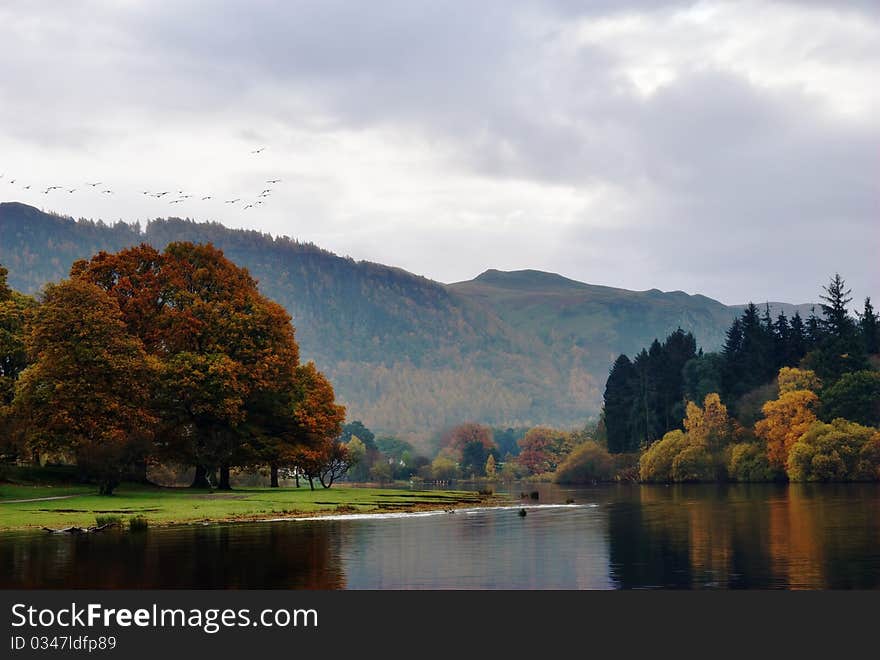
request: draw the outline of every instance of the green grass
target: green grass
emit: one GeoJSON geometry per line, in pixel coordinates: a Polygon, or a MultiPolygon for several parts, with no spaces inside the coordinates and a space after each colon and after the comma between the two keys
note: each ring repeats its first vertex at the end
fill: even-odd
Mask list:
{"type": "Polygon", "coordinates": [[[236,489],[230,492],[213,492],[176,488],[161,488],[123,483],[112,496],[100,496],[90,487],[56,487],[9,485],[0,485],[0,530],[29,529],[47,527],[54,529],[73,526],[94,526],[97,515],[121,515],[124,520],[140,515],[146,518],[150,526],[207,521],[255,520],[287,515],[333,513],[338,511],[367,512],[440,508],[479,504],[486,499],[472,491],[422,491],[335,486],[329,489],[261,488],[236,489]],[[16,503],[3,500],[53,496],[62,493],[75,495],[67,499],[16,503]]]}
{"type": "Polygon", "coordinates": [[[85,493],[93,493],[95,488],[87,485],[34,485],[12,484],[0,483],[0,503],[6,500],[11,500],[35,498],[77,495],[85,493]]]}

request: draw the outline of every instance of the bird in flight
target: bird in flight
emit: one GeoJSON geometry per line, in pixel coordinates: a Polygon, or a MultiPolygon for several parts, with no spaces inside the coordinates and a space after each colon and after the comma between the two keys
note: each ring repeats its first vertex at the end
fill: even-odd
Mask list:
{"type": "Polygon", "coordinates": [[[169,204],[175,204],[183,202],[185,200],[180,199],[176,199],[169,202],[169,204]]]}
{"type": "Polygon", "coordinates": [[[28,190],[31,188],[31,185],[27,185],[23,186],[23,189],[28,190]]]}
{"type": "Polygon", "coordinates": [[[235,198],[237,199],[229,200],[225,201],[226,204],[233,204],[241,200],[239,199],[241,198],[235,198]]]}
{"type": "Polygon", "coordinates": [[[68,189],[68,193],[69,193],[73,194],[72,193],[76,192],[77,189],[75,188],[73,189],[68,189]]]}
{"type": "Polygon", "coordinates": [[[10,180],[10,184],[14,184],[16,181],[17,180],[14,179],[10,180]]]}
{"type": "Polygon", "coordinates": [[[244,210],[246,210],[250,208],[252,208],[255,206],[252,204],[248,204],[244,206],[244,210]]]}
{"type": "Polygon", "coordinates": [[[85,184],[93,188],[99,186],[103,182],[96,182],[92,183],[89,183],[85,184]]]}
{"type": "Polygon", "coordinates": [[[266,149],[264,148],[266,147],[260,147],[250,152],[253,154],[259,154],[266,149]]]}
{"type": "Polygon", "coordinates": [[[203,202],[204,201],[212,199],[212,196],[205,196],[201,198],[203,202]]]}
{"type": "Polygon", "coordinates": [[[113,191],[108,189],[109,190],[105,190],[101,191],[103,195],[104,194],[113,194],[113,191]]]}
{"type": "Polygon", "coordinates": [[[266,183],[275,184],[281,182],[281,179],[275,179],[271,180],[267,180],[266,183]]]}

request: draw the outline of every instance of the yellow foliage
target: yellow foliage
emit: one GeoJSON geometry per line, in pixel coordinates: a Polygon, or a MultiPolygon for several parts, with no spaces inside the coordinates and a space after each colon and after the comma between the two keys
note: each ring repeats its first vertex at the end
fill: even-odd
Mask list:
{"type": "Polygon", "coordinates": [[[782,367],[779,371],[777,380],[780,394],[793,391],[802,390],[807,390],[816,393],[821,386],[821,381],[814,371],[788,367],[782,367]]]}
{"type": "Polygon", "coordinates": [[[772,468],[778,470],[786,469],[789,453],[794,444],[816,420],[815,409],[818,403],[818,397],[814,392],[807,390],[795,390],[782,393],[778,399],[766,402],[762,408],[764,419],[758,421],[755,426],[756,434],[766,442],[769,462],[772,468]]]}
{"type": "Polygon", "coordinates": [[[702,445],[715,452],[734,440],[734,426],[728,415],[727,407],[721,402],[720,397],[717,393],[709,393],[704,400],[704,404],[702,409],[692,402],[688,402],[684,423],[689,439],[693,443],[702,445]]]}

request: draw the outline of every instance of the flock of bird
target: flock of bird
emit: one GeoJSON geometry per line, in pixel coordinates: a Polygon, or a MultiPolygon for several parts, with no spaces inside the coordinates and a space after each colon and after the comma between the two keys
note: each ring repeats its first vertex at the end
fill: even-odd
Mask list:
{"type": "MultiPolygon", "coordinates": [[[[183,190],[171,191],[167,190],[159,191],[143,190],[142,194],[162,201],[167,196],[173,196],[167,200],[170,205],[179,204],[191,199],[195,196],[183,190]]],[[[233,205],[243,202],[242,206],[244,210],[261,207],[273,191],[273,187],[266,187],[250,201],[246,201],[239,197],[224,200],[224,204],[233,205]]],[[[58,191],[65,191],[69,194],[75,194],[80,188],[57,185],[52,185],[41,191],[45,196],[58,191]]],[[[9,185],[20,185],[22,190],[32,190],[32,184],[23,185],[17,178],[7,177],[5,173],[0,173],[0,185],[5,181],[9,185]]],[[[100,181],[83,183],[82,186],[96,190],[101,186],[107,185],[100,181]]],[[[266,184],[275,185],[282,182],[281,178],[266,179],[266,184]]],[[[199,195],[201,201],[207,201],[215,199],[214,195],[213,194],[199,195]]],[[[110,188],[101,188],[100,195],[113,195],[114,191],[110,188]]],[[[266,147],[260,147],[251,151],[251,155],[260,155],[266,147]]]]}

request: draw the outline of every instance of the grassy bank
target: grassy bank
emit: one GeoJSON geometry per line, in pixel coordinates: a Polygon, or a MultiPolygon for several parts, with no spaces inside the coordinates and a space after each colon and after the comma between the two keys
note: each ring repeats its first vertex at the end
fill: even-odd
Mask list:
{"type": "Polygon", "coordinates": [[[364,513],[384,511],[411,511],[476,506],[491,499],[470,491],[432,491],[349,487],[340,486],[312,491],[307,488],[256,488],[236,489],[230,492],[212,492],[178,488],[163,488],[124,484],[111,497],[95,495],[92,487],[0,484],[0,530],[6,530],[95,526],[96,515],[119,515],[123,521],[138,515],[146,517],[151,526],[187,523],[256,520],[282,516],[311,515],[326,513],[364,513]],[[23,502],[14,501],[48,497],[64,498],[23,502]]]}

